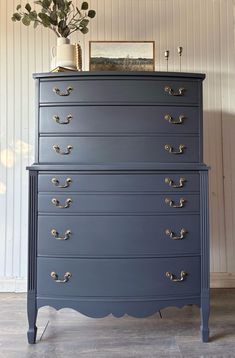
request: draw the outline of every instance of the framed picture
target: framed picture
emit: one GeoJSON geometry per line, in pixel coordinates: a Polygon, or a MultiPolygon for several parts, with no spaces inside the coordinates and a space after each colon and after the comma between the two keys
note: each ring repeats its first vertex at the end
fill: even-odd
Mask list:
{"type": "Polygon", "coordinates": [[[92,71],[155,71],[155,41],[91,41],[89,43],[89,70],[92,71]]]}

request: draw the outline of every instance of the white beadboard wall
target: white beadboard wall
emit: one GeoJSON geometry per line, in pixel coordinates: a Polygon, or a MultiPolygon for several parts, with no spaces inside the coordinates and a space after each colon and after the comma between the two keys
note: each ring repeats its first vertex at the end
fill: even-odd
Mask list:
{"type": "MultiPolygon", "coordinates": [[[[166,49],[170,50],[169,71],[179,71],[179,60],[177,54],[177,46],[183,46],[182,71],[202,72],[208,74],[204,86],[204,161],[211,166],[210,181],[211,268],[213,286],[235,286],[235,242],[234,238],[235,208],[235,165],[234,154],[235,123],[234,119],[235,109],[234,82],[235,62],[234,39],[234,10],[235,4],[233,0],[89,0],[90,6],[97,10],[97,17],[91,21],[89,33],[85,36],[77,34],[72,37],[73,42],[80,40],[83,50],[84,69],[88,69],[89,55],[88,40],[154,40],[156,44],[156,70],[167,70],[163,54],[166,49]]],[[[26,288],[27,258],[27,215],[28,179],[25,167],[33,162],[34,140],[34,83],[32,79],[32,72],[45,72],[49,71],[50,51],[56,40],[54,34],[44,28],[34,31],[32,27],[27,28],[19,24],[11,22],[11,15],[19,2],[24,5],[27,1],[11,0],[0,0],[0,7],[0,291],[20,291],[26,288]]],[[[77,5],[82,2],[74,1],[77,5]]]]}

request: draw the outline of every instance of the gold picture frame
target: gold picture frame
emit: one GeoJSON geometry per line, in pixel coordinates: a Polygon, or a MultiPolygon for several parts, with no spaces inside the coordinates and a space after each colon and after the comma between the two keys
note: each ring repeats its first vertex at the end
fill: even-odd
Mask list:
{"type": "Polygon", "coordinates": [[[150,71],[155,71],[155,41],[89,41],[89,70],[92,71],[150,71]]]}

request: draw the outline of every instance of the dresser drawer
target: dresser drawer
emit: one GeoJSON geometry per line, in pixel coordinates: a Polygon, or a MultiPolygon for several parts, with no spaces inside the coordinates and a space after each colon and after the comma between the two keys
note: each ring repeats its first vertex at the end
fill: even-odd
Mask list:
{"type": "Polygon", "coordinates": [[[79,164],[92,163],[145,162],[181,163],[190,162],[199,162],[199,137],[172,137],[142,136],[89,136],[85,137],[41,137],[39,143],[39,163],[75,163],[79,164]],[[178,155],[174,152],[180,152],[178,155]]]}
{"type": "Polygon", "coordinates": [[[48,174],[39,174],[38,179],[38,192],[86,192],[108,192],[112,191],[117,192],[135,192],[137,191],[150,192],[154,191],[159,192],[163,191],[168,192],[199,191],[199,173],[180,172],[178,173],[172,172],[167,172],[159,174],[145,174],[144,172],[141,174],[111,174],[102,174],[104,173],[96,174],[91,173],[89,174],[83,174],[82,172],[78,174],[70,174],[72,173],[62,174],[60,171],[48,174]]]}
{"type": "Polygon", "coordinates": [[[166,133],[170,134],[193,133],[198,134],[199,130],[199,124],[200,116],[198,107],[140,106],[63,106],[51,107],[40,107],[40,116],[39,133],[76,133],[80,134],[93,133],[99,134],[112,133],[166,133]]]}
{"type": "Polygon", "coordinates": [[[199,215],[187,215],[150,216],[141,216],[137,215],[133,216],[124,216],[120,215],[116,216],[95,215],[85,216],[39,216],[38,221],[38,255],[53,256],[58,255],[93,256],[91,257],[108,256],[114,257],[123,256],[151,256],[155,254],[164,255],[194,254],[200,252],[200,228],[199,215]]]}
{"type": "Polygon", "coordinates": [[[200,257],[180,257],[178,258],[162,258],[108,259],[82,259],[42,258],[38,258],[37,270],[38,274],[37,291],[37,296],[61,296],[120,297],[151,296],[178,295],[185,294],[196,295],[200,293],[200,257]],[[180,277],[181,271],[187,272],[187,277],[181,282],[173,282],[166,276],[166,272],[171,273],[177,277],[180,277]],[[56,282],[55,279],[66,280],[66,273],[70,273],[71,275],[67,282],[63,283],[56,282]],[[50,273],[55,273],[53,279],[50,273]]]}
{"type": "Polygon", "coordinates": [[[38,212],[66,214],[67,213],[136,213],[161,212],[174,214],[175,213],[199,211],[199,194],[186,194],[188,195],[180,194],[145,194],[109,194],[105,193],[101,194],[85,194],[82,193],[78,194],[70,194],[69,196],[65,194],[38,194],[38,212]]]}
{"type": "Polygon", "coordinates": [[[194,104],[198,104],[200,96],[200,83],[196,81],[174,80],[170,79],[164,80],[125,79],[121,80],[120,79],[88,80],[81,79],[75,81],[66,79],[64,80],[40,81],[40,103],[47,103],[105,103],[156,103],[179,104],[187,103],[194,104]]]}

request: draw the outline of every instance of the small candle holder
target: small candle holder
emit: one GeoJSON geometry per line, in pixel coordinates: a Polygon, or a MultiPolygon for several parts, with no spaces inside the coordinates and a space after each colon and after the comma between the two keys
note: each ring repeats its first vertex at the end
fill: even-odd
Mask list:
{"type": "Polygon", "coordinates": [[[179,46],[178,46],[177,50],[178,52],[180,64],[180,73],[181,71],[181,58],[183,50],[183,47],[179,46]]]}
{"type": "Polygon", "coordinates": [[[168,63],[170,52],[169,50],[166,50],[164,54],[167,66],[167,73],[168,71],[168,63]]]}

